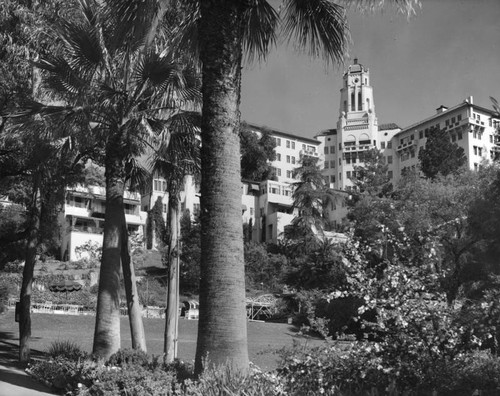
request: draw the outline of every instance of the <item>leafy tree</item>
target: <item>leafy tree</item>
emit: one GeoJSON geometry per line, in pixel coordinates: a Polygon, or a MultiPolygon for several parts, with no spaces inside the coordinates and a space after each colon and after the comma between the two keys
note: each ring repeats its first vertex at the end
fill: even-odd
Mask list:
{"type": "Polygon", "coordinates": [[[284,270],[287,266],[287,260],[284,255],[269,252],[265,244],[253,242],[247,242],[244,247],[245,249],[245,270],[247,287],[275,292],[280,292],[283,288],[283,274],[284,270]]]}
{"type": "Polygon", "coordinates": [[[386,196],[393,188],[387,173],[388,167],[382,154],[379,149],[372,149],[363,153],[363,165],[358,165],[354,167],[354,176],[351,180],[356,188],[355,192],[372,196],[386,196]]]}
{"type": "Polygon", "coordinates": [[[249,180],[260,181],[269,179],[273,177],[273,171],[270,162],[276,160],[276,155],[275,150],[276,144],[269,130],[263,130],[262,134],[260,137],[255,133],[243,122],[240,127],[240,139],[241,161],[241,178],[249,180]]]}
{"type": "Polygon", "coordinates": [[[439,173],[446,176],[452,173],[456,173],[461,167],[465,165],[467,160],[463,149],[456,144],[451,142],[448,132],[437,128],[432,128],[429,132],[425,147],[420,151],[418,156],[420,163],[421,170],[425,176],[432,179],[436,177],[439,173]]]}
{"type": "Polygon", "coordinates": [[[297,216],[293,219],[291,224],[285,233],[285,237],[292,239],[318,235],[321,237],[325,228],[328,224],[328,213],[326,209],[330,204],[336,200],[335,193],[326,186],[318,163],[319,159],[311,156],[303,156],[298,163],[301,165],[294,170],[294,178],[300,180],[293,183],[293,191],[292,195],[293,203],[293,209],[297,211],[297,216]]]}
{"type": "Polygon", "coordinates": [[[200,271],[201,253],[201,227],[198,220],[196,218],[192,223],[190,211],[186,211],[181,218],[181,241],[182,245],[181,256],[180,271],[179,275],[180,279],[180,287],[183,292],[198,294],[199,292],[200,271]]]}

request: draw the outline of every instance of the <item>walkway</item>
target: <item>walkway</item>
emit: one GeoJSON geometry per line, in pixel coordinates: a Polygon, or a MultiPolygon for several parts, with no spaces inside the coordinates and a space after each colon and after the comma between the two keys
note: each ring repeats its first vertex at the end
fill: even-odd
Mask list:
{"type": "MultiPolygon", "coordinates": [[[[54,395],[49,389],[29,376],[24,370],[22,365],[17,361],[18,345],[17,339],[13,339],[12,334],[8,333],[0,332],[0,395],[11,396],[49,396],[54,395]]],[[[32,350],[32,357],[41,357],[40,351],[32,350]]]]}

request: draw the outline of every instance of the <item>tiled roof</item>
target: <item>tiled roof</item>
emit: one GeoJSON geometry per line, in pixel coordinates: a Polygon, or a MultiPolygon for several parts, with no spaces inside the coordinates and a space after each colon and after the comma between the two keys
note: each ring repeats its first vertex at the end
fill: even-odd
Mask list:
{"type": "Polygon", "coordinates": [[[387,130],[400,129],[400,128],[397,124],[393,123],[385,123],[387,124],[382,124],[378,126],[378,130],[380,131],[387,130]]]}

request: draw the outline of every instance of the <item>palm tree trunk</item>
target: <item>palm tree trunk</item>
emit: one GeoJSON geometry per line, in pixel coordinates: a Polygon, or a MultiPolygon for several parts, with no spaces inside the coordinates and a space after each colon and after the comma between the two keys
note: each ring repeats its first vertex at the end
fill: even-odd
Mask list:
{"type": "Polygon", "coordinates": [[[93,346],[93,353],[105,359],[109,357],[119,349],[121,344],[120,331],[120,263],[123,232],[122,220],[124,211],[123,201],[124,187],[124,165],[118,152],[120,145],[111,140],[106,149],[105,171],[106,183],[106,204],[103,243],[96,313],[96,321],[93,346]]]}
{"type": "Polygon", "coordinates": [[[34,182],[34,196],[32,204],[29,233],[27,241],[25,263],[23,273],[22,284],[20,294],[19,329],[19,338],[20,342],[19,353],[19,362],[28,362],[30,358],[31,317],[30,313],[31,303],[32,286],[34,271],[36,260],[36,254],[39,241],[40,215],[40,204],[38,184],[34,182]]]}
{"type": "Polygon", "coordinates": [[[172,191],[169,195],[170,238],[168,256],[168,281],[167,304],[164,347],[165,359],[165,363],[172,363],[177,357],[178,325],[179,290],[178,279],[179,270],[178,261],[180,252],[178,248],[179,244],[178,240],[180,225],[180,203],[178,197],[172,191]]]}
{"type": "Polygon", "coordinates": [[[123,217],[122,221],[123,227],[123,234],[121,248],[121,259],[126,297],[131,334],[132,348],[141,350],[147,352],[146,340],[142,318],[142,311],[137,290],[135,272],[129,249],[129,243],[127,227],[126,226],[125,214],[123,211],[123,217]]]}
{"type": "Polygon", "coordinates": [[[201,42],[202,77],[203,81],[202,142],[201,156],[202,166],[201,197],[202,252],[200,294],[200,314],[195,365],[196,374],[200,374],[206,361],[209,365],[231,364],[237,370],[248,371],[247,327],[245,304],[245,285],[243,251],[239,131],[239,113],[242,49],[242,12],[239,1],[208,1],[201,1],[201,19],[199,35],[201,42]]]}

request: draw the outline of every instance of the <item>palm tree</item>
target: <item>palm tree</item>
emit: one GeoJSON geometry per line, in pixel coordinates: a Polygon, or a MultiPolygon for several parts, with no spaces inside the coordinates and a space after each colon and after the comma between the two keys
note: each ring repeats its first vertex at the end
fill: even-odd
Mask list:
{"type": "MultiPolygon", "coordinates": [[[[162,45],[162,40],[153,38],[164,8],[154,2],[143,5],[140,1],[133,8],[129,1],[110,0],[106,1],[80,0],[78,10],[69,17],[61,19],[56,31],[56,39],[62,43],[61,54],[43,58],[37,65],[46,72],[45,84],[66,104],[62,106],[35,105],[39,114],[57,116],[64,122],[75,118],[88,127],[88,134],[102,150],[101,160],[105,167],[106,191],[106,209],[93,352],[106,359],[120,348],[120,321],[119,310],[120,262],[125,276],[133,277],[133,267],[129,258],[123,199],[125,187],[137,166],[137,158],[154,143],[155,137],[163,131],[168,115],[198,99],[199,93],[193,69],[179,63],[166,50],[162,53],[155,50],[157,44],[162,45]]],[[[145,349],[145,338],[143,333],[137,294],[133,289],[134,283],[131,278],[126,280],[129,315],[134,347],[145,349]]]]}
{"type": "Polygon", "coordinates": [[[169,235],[167,256],[168,274],[168,286],[166,318],[164,352],[166,363],[172,363],[177,356],[179,289],[179,259],[181,254],[179,241],[180,225],[180,198],[181,187],[187,175],[198,175],[200,171],[199,146],[198,133],[199,113],[183,113],[170,118],[166,132],[166,138],[153,156],[153,174],[161,174],[167,180],[169,235]]]}
{"type": "MultiPolygon", "coordinates": [[[[239,137],[241,82],[241,69],[244,51],[249,59],[264,58],[276,40],[278,29],[286,41],[293,41],[303,48],[308,48],[311,56],[322,56],[328,61],[341,62],[346,49],[348,39],[345,9],[331,0],[283,0],[279,12],[266,0],[194,0],[183,4],[188,8],[187,17],[181,27],[191,33],[195,32],[199,42],[199,52],[202,65],[202,88],[203,100],[202,123],[202,170],[201,193],[202,254],[200,294],[200,316],[195,366],[198,373],[202,371],[204,362],[207,358],[212,365],[229,362],[239,369],[246,370],[248,366],[245,305],[244,264],[241,219],[241,203],[239,137]]],[[[389,1],[408,11],[419,0],[394,0],[389,1]]],[[[358,0],[344,2],[368,6],[382,3],[377,0],[358,0]]],[[[179,40],[184,47],[195,40],[179,40]]]]}

